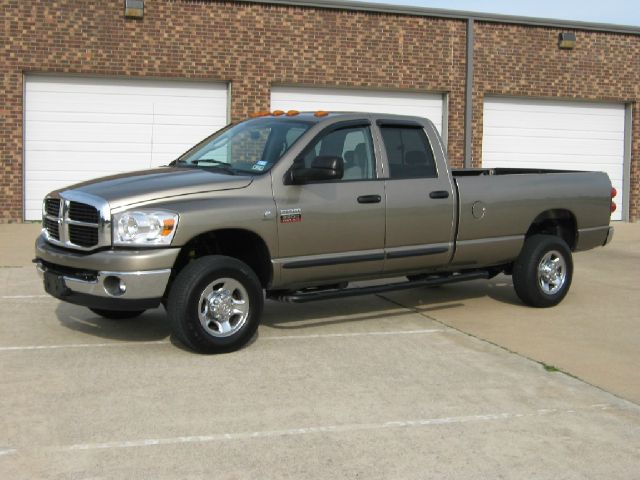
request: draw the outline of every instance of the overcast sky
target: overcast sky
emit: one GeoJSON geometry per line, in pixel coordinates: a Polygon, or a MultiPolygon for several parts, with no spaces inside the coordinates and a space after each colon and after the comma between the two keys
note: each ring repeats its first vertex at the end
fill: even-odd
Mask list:
{"type": "Polygon", "coordinates": [[[640,26],[640,2],[636,0],[365,0],[372,2],[458,10],[550,18],[558,19],[640,26]]]}

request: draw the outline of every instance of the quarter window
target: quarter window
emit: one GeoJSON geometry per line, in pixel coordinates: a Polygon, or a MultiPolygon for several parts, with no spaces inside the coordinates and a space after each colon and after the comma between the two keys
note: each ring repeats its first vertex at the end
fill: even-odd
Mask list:
{"type": "Polygon", "coordinates": [[[424,178],[432,178],[437,177],[437,173],[433,153],[424,130],[418,127],[400,126],[380,126],[389,164],[389,176],[393,179],[424,178]]]}

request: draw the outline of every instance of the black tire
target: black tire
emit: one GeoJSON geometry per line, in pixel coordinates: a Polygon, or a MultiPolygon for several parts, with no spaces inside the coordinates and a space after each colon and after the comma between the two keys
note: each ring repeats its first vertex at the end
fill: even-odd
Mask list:
{"type": "Polygon", "coordinates": [[[172,285],[167,304],[167,312],[175,337],[190,349],[202,353],[222,353],[237,350],[246,344],[254,335],[258,327],[262,313],[264,300],[262,287],[258,278],[249,266],[234,258],[215,255],[202,257],[189,263],[178,275],[172,285]],[[226,299],[232,298],[239,302],[246,296],[246,314],[223,317],[229,330],[225,333],[209,303],[201,298],[207,288],[211,288],[210,298],[213,302],[216,294],[228,296],[217,299],[222,303],[235,301],[226,299]],[[226,278],[231,287],[225,289],[225,282],[215,283],[226,278]],[[234,288],[239,283],[241,287],[234,288]],[[204,319],[200,320],[201,313],[204,319]]]}
{"type": "Polygon", "coordinates": [[[139,316],[146,311],[145,310],[125,311],[111,310],[101,309],[89,308],[92,312],[102,317],[113,320],[121,320],[134,318],[139,316]]]}
{"type": "Polygon", "coordinates": [[[573,267],[571,250],[562,238],[551,235],[533,235],[525,241],[523,248],[513,267],[513,284],[517,295],[526,305],[541,308],[554,306],[561,302],[568,292],[572,281],[573,267]],[[551,274],[559,273],[553,281],[548,281],[548,277],[544,275],[541,263],[548,254],[549,263],[558,264],[558,271],[551,274]],[[564,281],[559,280],[564,275],[564,281]]]}

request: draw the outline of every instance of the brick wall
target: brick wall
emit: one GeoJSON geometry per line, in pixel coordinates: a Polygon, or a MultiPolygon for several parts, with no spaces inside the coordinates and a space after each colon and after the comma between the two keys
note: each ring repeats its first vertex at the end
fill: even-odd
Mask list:
{"type": "MultiPolygon", "coordinates": [[[[448,145],[452,165],[462,166],[464,135],[465,21],[372,13],[244,3],[195,0],[146,0],[144,20],[123,19],[123,0],[57,0],[53,3],[34,0],[0,0],[0,72],[2,79],[0,94],[0,176],[0,221],[19,221],[22,217],[22,89],[24,73],[34,72],[143,77],[204,79],[231,82],[231,119],[238,120],[255,111],[268,109],[271,85],[283,84],[413,90],[449,94],[448,145]]],[[[485,93],[624,101],[636,101],[640,96],[638,86],[640,37],[578,31],[578,45],[572,53],[557,50],[557,29],[477,23],[476,74],[474,105],[474,162],[480,162],[482,130],[482,98],[485,93]]],[[[640,144],[637,108],[634,112],[633,214],[636,219],[640,210],[638,151],[640,144]]]]}

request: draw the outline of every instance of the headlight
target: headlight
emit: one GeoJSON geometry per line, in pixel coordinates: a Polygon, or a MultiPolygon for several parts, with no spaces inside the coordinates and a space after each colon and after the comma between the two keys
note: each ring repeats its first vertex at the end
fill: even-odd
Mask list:
{"type": "Polygon", "coordinates": [[[137,210],[133,211],[127,211],[113,215],[113,220],[112,224],[113,232],[113,245],[170,245],[176,231],[179,215],[172,212],[162,211],[150,211],[137,210]]]}

